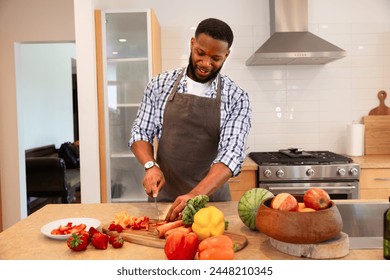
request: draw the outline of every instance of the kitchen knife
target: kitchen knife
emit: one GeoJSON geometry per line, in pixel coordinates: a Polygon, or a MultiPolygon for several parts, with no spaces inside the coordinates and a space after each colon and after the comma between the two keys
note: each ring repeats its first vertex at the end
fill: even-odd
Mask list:
{"type": "Polygon", "coordinates": [[[160,220],[159,210],[157,202],[157,194],[153,194],[155,205],[155,206],[157,213],[158,220],[160,220]]]}

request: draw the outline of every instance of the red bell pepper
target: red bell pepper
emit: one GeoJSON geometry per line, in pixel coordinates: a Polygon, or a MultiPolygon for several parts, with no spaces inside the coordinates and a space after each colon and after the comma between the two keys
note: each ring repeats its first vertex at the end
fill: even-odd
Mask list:
{"type": "Polygon", "coordinates": [[[187,233],[180,230],[176,230],[171,234],[167,237],[166,242],[164,247],[164,251],[166,255],[169,260],[193,260],[197,252],[199,241],[198,237],[195,233],[191,232],[187,233]]]}

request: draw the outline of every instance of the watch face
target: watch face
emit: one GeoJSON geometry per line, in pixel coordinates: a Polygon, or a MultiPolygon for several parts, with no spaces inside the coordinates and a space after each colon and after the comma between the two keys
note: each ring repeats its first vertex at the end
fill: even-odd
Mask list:
{"type": "Polygon", "coordinates": [[[146,168],[144,169],[148,169],[154,166],[154,162],[152,161],[148,161],[150,162],[145,163],[144,167],[146,168]]]}

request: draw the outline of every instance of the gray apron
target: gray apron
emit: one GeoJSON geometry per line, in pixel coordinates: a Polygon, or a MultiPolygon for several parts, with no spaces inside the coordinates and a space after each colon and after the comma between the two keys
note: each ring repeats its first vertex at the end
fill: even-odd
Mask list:
{"type": "MultiPolygon", "coordinates": [[[[221,89],[221,81],[219,77],[216,99],[188,94],[176,94],[179,83],[184,73],[184,68],[178,78],[168,98],[164,113],[162,134],[158,145],[157,158],[156,160],[165,176],[166,183],[160,191],[157,200],[162,201],[172,202],[179,196],[189,192],[207,175],[218,152],[220,125],[221,89]]],[[[226,182],[222,187],[218,188],[210,197],[210,201],[226,201],[231,200],[229,188],[226,182]]]]}

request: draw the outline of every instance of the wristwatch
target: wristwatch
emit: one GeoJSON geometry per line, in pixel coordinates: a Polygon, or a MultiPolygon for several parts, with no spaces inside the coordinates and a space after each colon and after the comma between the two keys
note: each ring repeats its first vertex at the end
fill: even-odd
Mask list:
{"type": "Polygon", "coordinates": [[[147,170],[153,167],[154,166],[160,167],[159,166],[156,162],[152,161],[149,161],[145,163],[144,166],[145,170],[147,170]]]}

